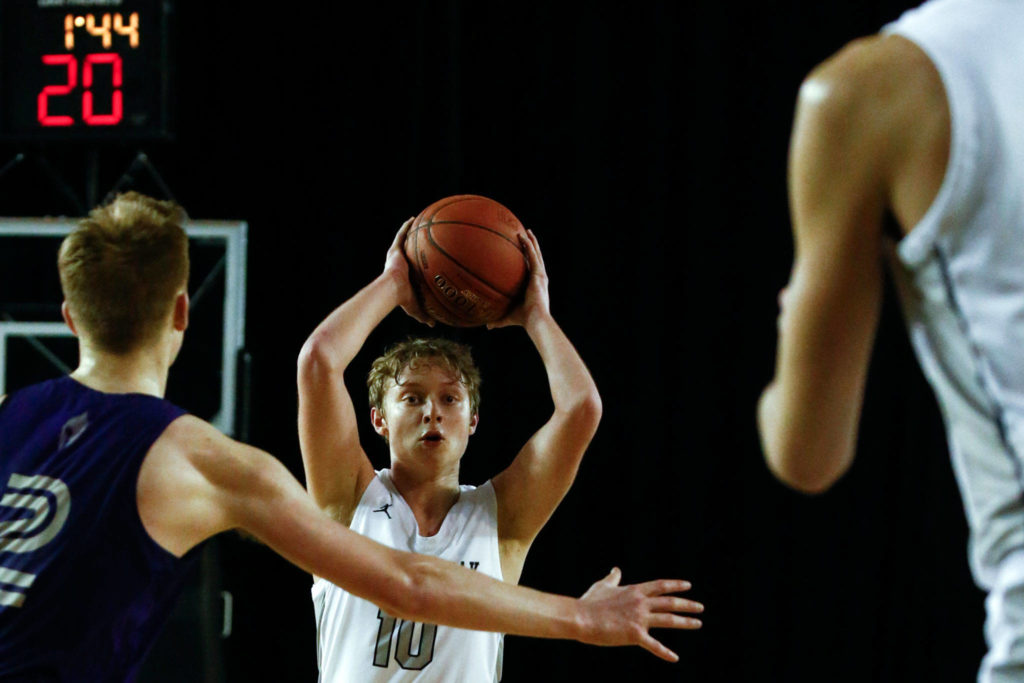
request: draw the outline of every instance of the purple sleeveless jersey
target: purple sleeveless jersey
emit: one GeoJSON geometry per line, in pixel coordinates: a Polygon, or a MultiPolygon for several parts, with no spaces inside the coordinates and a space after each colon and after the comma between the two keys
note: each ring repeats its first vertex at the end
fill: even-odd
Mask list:
{"type": "Polygon", "coordinates": [[[145,454],[170,423],[185,412],[164,400],[139,394],[103,394],[66,377],[15,391],[0,406],[0,681],[37,681],[114,682],[134,680],[146,653],[170,614],[199,549],[178,560],[149,537],[139,518],[136,501],[137,479],[145,454]]]}

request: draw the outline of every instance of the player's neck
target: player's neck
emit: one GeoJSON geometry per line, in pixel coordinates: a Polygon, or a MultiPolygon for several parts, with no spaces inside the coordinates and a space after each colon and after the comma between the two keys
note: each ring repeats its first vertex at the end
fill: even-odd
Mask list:
{"type": "Polygon", "coordinates": [[[149,348],[126,354],[113,354],[96,349],[83,342],[80,346],[80,359],[78,368],[71,374],[72,378],[91,389],[107,393],[140,393],[163,398],[166,386],[169,364],[158,349],[149,348]]]}
{"type": "Polygon", "coordinates": [[[458,469],[426,477],[419,473],[414,473],[403,467],[398,463],[392,462],[391,478],[395,486],[416,517],[420,536],[433,536],[439,531],[447,514],[457,501],[459,497],[458,469]]]}

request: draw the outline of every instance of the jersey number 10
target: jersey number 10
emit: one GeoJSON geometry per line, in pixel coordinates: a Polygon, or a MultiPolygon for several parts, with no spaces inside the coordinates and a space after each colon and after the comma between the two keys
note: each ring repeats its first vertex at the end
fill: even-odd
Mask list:
{"type": "Polygon", "coordinates": [[[377,617],[380,621],[373,665],[384,668],[388,667],[396,623],[398,623],[398,638],[394,656],[397,663],[404,670],[422,670],[430,663],[433,657],[437,626],[433,624],[421,624],[420,637],[414,654],[412,646],[413,632],[418,623],[402,620],[398,620],[379,609],[377,617]]]}

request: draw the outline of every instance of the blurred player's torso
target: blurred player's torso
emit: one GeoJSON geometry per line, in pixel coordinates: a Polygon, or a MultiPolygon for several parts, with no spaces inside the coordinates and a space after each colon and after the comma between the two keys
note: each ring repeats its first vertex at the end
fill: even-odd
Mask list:
{"type": "Polygon", "coordinates": [[[894,268],[913,344],[926,375],[936,391],[946,423],[951,454],[971,531],[971,568],[980,586],[992,590],[1008,555],[1020,555],[1015,563],[1024,568],[1024,475],[1020,459],[1024,454],[1024,118],[1024,78],[1020,77],[1024,58],[1024,4],[999,0],[938,0],[908,13],[884,30],[907,37],[927,53],[942,78],[948,101],[951,124],[950,156],[943,184],[930,209],[897,248],[894,268]]]}

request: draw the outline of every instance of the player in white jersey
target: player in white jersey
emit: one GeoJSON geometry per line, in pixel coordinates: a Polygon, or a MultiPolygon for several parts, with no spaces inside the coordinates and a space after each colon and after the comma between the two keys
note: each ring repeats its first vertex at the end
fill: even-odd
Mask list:
{"type": "MultiPolygon", "coordinates": [[[[500,681],[503,636],[497,633],[440,627],[395,619],[369,601],[357,598],[325,579],[317,578],[312,589],[318,633],[318,656],[322,681],[362,680],[415,681],[500,681]]],[[[500,579],[502,575],[498,537],[497,504],[493,485],[489,482],[479,487],[460,486],[459,499],[448,512],[438,532],[432,536],[420,536],[414,511],[398,491],[388,469],[384,469],[371,481],[357,507],[350,526],[352,530],[390,547],[412,550],[451,561],[500,579]]]]}
{"type": "MultiPolygon", "coordinates": [[[[299,359],[299,431],[308,488],[315,501],[337,520],[385,544],[452,560],[510,583],[518,582],[529,547],[569,488],[600,419],[601,403],[598,391],[581,358],[550,314],[546,273],[536,239],[530,231],[523,244],[532,271],[523,303],[493,326],[522,325],[537,348],[547,372],[555,413],[526,443],[508,468],[477,489],[459,485],[459,464],[479,420],[479,375],[466,348],[444,339],[413,340],[397,345],[374,363],[369,379],[372,426],[389,444],[391,467],[376,473],[359,442],[355,410],[342,374],[379,322],[398,306],[427,323],[412,291],[402,246],[411,221],[404,224],[387,254],[384,272],[331,314],[314,331],[304,346],[299,359]]],[[[396,681],[495,681],[500,678],[501,636],[397,620],[369,602],[354,597],[325,580],[315,579],[313,594],[317,618],[319,663],[322,683],[396,681]]],[[[690,602],[686,608],[701,611],[701,605],[690,602]]],[[[685,623],[698,628],[698,620],[685,623]]]]}
{"type": "Polygon", "coordinates": [[[884,251],[889,251],[915,351],[939,401],[970,530],[970,565],[976,582],[988,592],[986,634],[989,650],[978,673],[981,682],[1024,681],[1024,440],[1024,77],[1024,3],[1019,0],[933,0],[884,28],[880,35],[854,42],[815,70],[801,87],[791,146],[790,189],[796,256],[791,280],[780,297],[779,344],[775,378],[762,395],[757,414],[768,465],[785,482],[808,493],[826,490],[845,472],[853,458],[868,361],[879,317],[884,251]],[[890,211],[905,234],[895,248],[887,249],[881,222],[890,211]]]}

